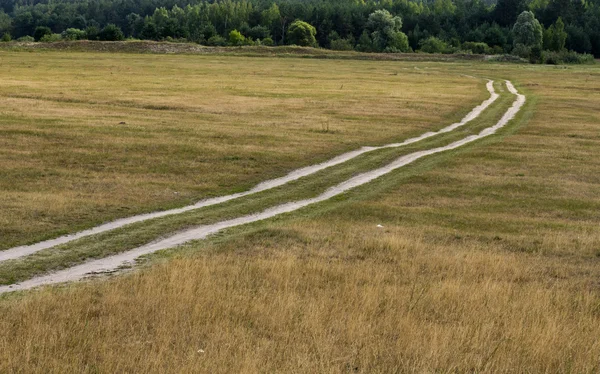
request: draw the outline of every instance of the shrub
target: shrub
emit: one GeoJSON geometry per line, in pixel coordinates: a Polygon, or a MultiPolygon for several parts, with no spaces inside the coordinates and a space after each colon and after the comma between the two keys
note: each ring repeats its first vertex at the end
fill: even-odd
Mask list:
{"type": "Polygon", "coordinates": [[[593,55],[589,54],[581,54],[571,51],[562,51],[561,55],[563,62],[567,64],[595,64],[595,59],[593,55]]]}
{"type": "Polygon", "coordinates": [[[25,35],[27,36],[23,36],[17,39],[18,42],[33,42],[36,40],[31,36],[25,35]]]}
{"type": "Polygon", "coordinates": [[[43,36],[40,40],[40,42],[48,43],[62,40],[62,38],[60,34],[56,34],[52,33],[51,34],[47,34],[43,36]]]}
{"type": "Polygon", "coordinates": [[[408,39],[407,35],[401,32],[390,33],[388,37],[388,46],[384,50],[384,52],[392,53],[409,52],[410,50],[408,39]]]}
{"type": "Polygon", "coordinates": [[[541,46],[540,45],[536,45],[531,48],[531,52],[529,58],[530,63],[534,64],[543,62],[542,61],[542,57],[543,51],[541,46]]]}
{"type": "Polygon", "coordinates": [[[232,30],[229,34],[229,45],[234,46],[241,46],[245,44],[246,42],[246,38],[237,30],[232,30]]]}
{"type": "Polygon", "coordinates": [[[348,39],[337,39],[331,41],[330,46],[332,50],[345,51],[353,50],[354,48],[350,40],[348,39]]]}
{"type": "Polygon", "coordinates": [[[512,51],[512,54],[519,57],[524,58],[529,58],[529,57],[531,53],[531,48],[519,43],[520,44],[516,44],[512,51]]]}
{"type": "Polygon", "coordinates": [[[121,29],[117,26],[113,24],[108,24],[102,29],[98,35],[98,39],[102,41],[121,41],[125,39],[124,35],[121,29]]]}
{"type": "Polygon", "coordinates": [[[272,38],[270,37],[268,37],[261,40],[261,44],[264,46],[274,46],[274,42],[272,38]]]}
{"type": "Polygon", "coordinates": [[[93,26],[89,26],[91,27],[87,27],[85,31],[86,34],[86,38],[89,40],[98,40],[98,36],[100,32],[100,31],[97,27],[93,26]]]}
{"type": "Polygon", "coordinates": [[[487,43],[481,42],[466,42],[462,44],[462,49],[465,50],[470,50],[472,53],[477,54],[491,54],[491,50],[487,43]]]}
{"type": "Polygon", "coordinates": [[[212,36],[208,39],[206,44],[210,46],[224,46],[226,45],[226,41],[225,38],[224,38],[219,35],[215,35],[213,36],[212,36]]]}
{"type": "Polygon", "coordinates": [[[63,40],[82,40],[87,38],[87,35],[85,31],[79,29],[73,28],[69,28],[64,31],[63,31],[61,35],[63,40]]]}
{"type": "Polygon", "coordinates": [[[569,51],[563,50],[558,52],[554,51],[544,51],[542,57],[543,63],[548,64],[554,65],[567,64],[594,64],[595,62],[594,57],[589,54],[580,54],[573,51],[569,51]]]}
{"type": "Polygon", "coordinates": [[[499,55],[504,53],[504,49],[500,46],[498,45],[496,45],[492,47],[490,52],[494,55],[499,55]]]}
{"type": "Polygon", "coordinates": [[[4,33],[1,39],[2,42],[10,42],[12,39],[11,35],[9,35],[11,34],[7,32],[5,33],[4,33]]]}
{"type": "Polygon", "coordinates": [[[35,29],[33,37],[35,41],[38,42],[46,35],[48,35],[52,34],[52,32],[50,28],[45,26],[39,26],[35,29]]]}
{"type": "Polygon", "coordinates": [[[435,37],[429,37],[429,38],[420,42],[420,51],[427,53],[450,53],[452,52],[447,43],[435,37]]]}

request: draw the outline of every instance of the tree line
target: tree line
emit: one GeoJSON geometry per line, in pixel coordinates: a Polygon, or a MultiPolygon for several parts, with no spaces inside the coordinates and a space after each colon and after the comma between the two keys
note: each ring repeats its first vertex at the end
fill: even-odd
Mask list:
{"type": "Polygon", "coordinates": [[[4,41],[12,39],[53,41],[60,39],[121,40],[125,38],[156,40],[190,41],[207,45],[276,45],[295,44],[342,50],[356,50],[368,52],[396,52],[417,51],[443,53],[462,51],[491,54],[511,53],[532,59],[541,58],[543,51],[562,52],[568,50],[600,56],[600,0],[500,0],[496,3],[476,0],[214,0],[0,0],[0,32],[4,41]]]}

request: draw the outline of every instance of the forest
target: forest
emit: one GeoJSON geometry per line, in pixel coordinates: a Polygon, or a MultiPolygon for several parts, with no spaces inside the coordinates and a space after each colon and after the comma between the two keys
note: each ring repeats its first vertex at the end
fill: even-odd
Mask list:
{"type": "Polygon", "coordinates": [[[184,41],[216,46],[227,45],[280,45],[291,44],[343,50],[356,50],[366,52],[405,52],[501,54],[511,54],[542,62],[551,62],[556,59],[577,61],[584,53],[600,58],[600,0],[499,0],[496,4],[480,0],[442,0],[426,1],[404,0],[229,0],[216,1],[196,0],[0,0],[0,34],[3,40],[44,41],[88,39],[93,40],[123,40],[127,38],[164,41],[184,41]]]}

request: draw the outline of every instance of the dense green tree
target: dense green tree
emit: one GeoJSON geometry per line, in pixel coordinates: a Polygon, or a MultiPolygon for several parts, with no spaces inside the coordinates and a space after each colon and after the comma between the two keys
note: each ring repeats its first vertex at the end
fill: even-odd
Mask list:
{"type": "Polygon", "coordinates": [[[12,31],[12,18],[7,14],[3,11],[0,11],[0,33],[9,33],[9,35],[12,31]]]}
{"type": "Polygon", "coordinates": [[[88,40],[98,40],[98,36],[100,32],[99,28],[95,26],[88,26],[85,31],[86,32],[86,36],[88,40]]]}
{"type": "Polygon", "coordinates": [[[564,49],[566,42],[567,36],[568,36],[565,30],[565,25],[560,16],[557,21],[547,29],[544,33],[544,37],[543,41],[544,49],[554,51],[560,51],[564,49]]]}
{"type": "Polygon", "coordinates": [[[507,43],[507,37],[506,33],[498,24],[494,23],[492,26],[487,29],[484,35],[484,42],[490,46],[497,46],[504,47],[507,43]]]}
{"type": "Polygon", "coordinates": [[[527,4],[526,0],[498,0],[493,12],[493,18],[495,22],[502,26],[508,26],[512,25],[516,22],[517,18],[520,14],[527,9],[527,4]]]}
{"type": "Polygon", "coordinates": [[[372,43],[372,48],[376,51],[380,52],[384,51],[395,52],[407,52],[409,49],[409,45],[407,36],[401,32],[402,22],[401,18],[397,16],[392,16],[390,12],[384,9],[385,10],[378,10],[370,14],[366,25],[366,29],[369,33],[372,43]]]}
{"type": "MultiPolygon", "coordinates": [[[[305,21],[316,29],[315,41],[319,47],[346,49],[351,46],[364,51],[401,51],[420,48],[422,43],[432,37],[456,49],[466,42],[487,43],[493,50],[509,50],[520,41],[511,31],[521,13],[530,9],[546,31],[544,47],[556,50],[564,43],[565,48],[579,52],[593,53],[600,58],[600,0],[498,0],[496,5],[490,0],[277,0],[0,0],[0,35],[8,31],[15,39],[34,34],[37,27],[47,27],[54,33],[61,33],[71,28],[85,30],[88,38],[96,40],[100,31],[110,23],[124,31],[125,36],[145,39],[160,40],[169,38],[182,39],[205,44],[226,43],[232,30],[238,30],[247,39],[263,41],[270,38],[278,44],[286,44],[290,24],[297,19],[305,21]]],[[[522,44],[521,52],[533,48],[522,44]]]]}
{"type": "Polygon", "coordinates": [[[123,40],[125,39],[124,35],[122,31],[119,27],[114,24],[109,24],[103,28],[98,35],[98,39],[102,41],[118,41],[123,40]]]}
{"type": "Polygon", "coordinates": [[[359,38],[356,49],[363,52],[372,52],[376,51],[376,49],[370,35],[369,34],[365,29],[359,38]]]}
{"type": "Polygon", "coordinates": [[[140,14],[135,13],[131,13],[126,17],[127,23],[127,27],[126,29],[129,36],[136,37],[140,37],[143,29],[145,25],[144,22],[144,18],[139,15],[140,14]]]}
{"type": "Polygon", "coordinates": [[[586,30],[581,27],[573,25],[569,25],[566,29],[568,34],[566,42],[566,47],[571,50],[575,51],[579,53],[592,53],[592,43],[590,39],[589,35],[586,30]]]}
{"type": "Polygon", "coordinates": [[[275,36],[275,40],[279,40],[283,42],[283,38],[285,37],[285,33],[281,31],[286,27],[282,23],[283,19],[278,6],[275,2],[269,8],[262,11],[261,16],[261,21],[262,25],[270,29],[271,33],[275,36]]]}
{"type": "Polygon", "coordinates": [[[515,46],[521,44],[527,47],[541,47],[543,44],[543,28],[539,22],[531,11],[524,11],[519,15],[515,24],[513,27],[513,35],[514,37],[513,42],[515,46]]]}
{"type": "Polygon", "coordinates": [[[82,15],[76,15],[70,22],[70,28],[79,29],[84,31],[87,26],[87,22],[84,16],[82,15]]]}
{"type": "Polygon", "coordinates": [[[151,20],[147,18],[146,20],[145,18],[144,24],[140,33],[140,36],[144,39],[154,40],[158,40],[159,36],[159,32],[157,27],[155,23],[151,20]]]}
{"type": "Polygon", "coordinates": [[[317,45],[315,36],[317,32],[313,26],[306,22],[299,20],[297,20],[290,24],[288,29],[287,36],[288,44],[293,44],[301,46],[309,46],[313,47],[317,45]]]}
{"type": "Polygon", "coordinates": [[[33,35],[34,39],[36,42],[41,41],[42,38],[47,35],[51,35],[52,33],[52,31],[49,27],[45,26],[37,26],[35,30],[33,35]]]}

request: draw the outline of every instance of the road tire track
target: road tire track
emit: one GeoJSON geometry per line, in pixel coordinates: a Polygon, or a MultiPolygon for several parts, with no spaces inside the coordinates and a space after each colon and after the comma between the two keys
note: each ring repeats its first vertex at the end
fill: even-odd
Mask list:
{"type": "Polygon", "coordinates": [[[352,189],[363,185],[426,156],[455,149],[494,134],[512,120],[526,102],[525,96],[519,93],[510,81],[506,81],[507,89],[517,97],[513,104],[496,124],[483,130],[478,134],[469,136],[444,146],[416,152],[400,157],[387,165],[358,175],[330,188],[317,197],[279,205],[270,208],[258,213],[186,230],[166,238],[123,253],[92,261],[50,274],[33,278],[16,285],[0,286],[0,294],[20,290],[25,290],[40,286],[79,280],[92,274],[112,272],[122,267],[133,265],[138,257],[180,245],[190,241],[204,239],[209,235],[225,229],[263,220],[294,211],[316,203],[322,202],[352,189]]]}
{"type": "Polygon", "coordinates": [[[15,247],[0,252],[0,262],[16,259],[30,255],[40,251],[70,242],[85,237],[113,230],[131,224],[162,217],[179,214],[206,207],[215,205],[275,188],[318,172],[327,168],[344,163],[361,155],[373,151],[390,148],[396,148],[412,144],[437,135],[450,132],[465,125],[480,116],[481,113],[497,100],[499,96],[494,90],[493,81],[489,80],[486,87],[490,94],[489,98],[477,106],[460,121],[434,132],[427,132],[417,137],[408,139],[402,142],[372,147],[363,147],[357,150],[342,154],[322,163],[294,170],[282,177],[269,180],[260,183],[248,191],[203,200],[191,205],[179,208],[133,216],[113,221],[76,233],[63,236],[29,245],[15,247]]]}

